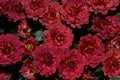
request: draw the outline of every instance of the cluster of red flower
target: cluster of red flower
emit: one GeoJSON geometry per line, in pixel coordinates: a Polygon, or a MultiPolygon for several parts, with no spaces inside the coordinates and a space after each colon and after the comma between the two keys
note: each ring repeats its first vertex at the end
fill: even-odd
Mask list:
{"type": "MultiPolygon", "coordinates": [[[[118,20],[118,17],[114,15],[110,15],[108,11],[115,11],[120,2],[120,0],[62,0],[61,3],[51,0],[0,0],[0,16],[5,15],[6,15],[9,20],[10,21],[17,22],[21,22],[18,26],[18,34],[23,40],[18,39],[14,34],[1,34],[0,37],[0,65],[4,66],[16,64],[17,62],[22,61],[23,63],[22,67],[19,71],[24,78],[32,80],[35,80],[35,74],[37,74],[48,77],[48,76],[53,74],[54,73],[58,70],[58,74],[60,78],[61,77],[66,80],[75,80],[75,79],[80,77],[84,80],[94,80],[95,76],[92,72],[88,71],[85,71],[86,67],[86,66],[90,66],[92,68],[96,68],[101,62],[102,64],[102,70],[104,73],[104,75],[109,77],[110,78],[120,75],[120,24],[118,20]],[[43,44],[39,46],[39,42],[35,40],[33,36],[32,35],[32,29],[30,25],[28,24],[27,19],[31,19],[35,21],[39,21],[46,29],[43,33],[44,38],[43,39],[43,44]],[[76,48],[71,49],[70,47],[72,46],[74,38],[74,33],[73,35],[72,29],[77,28],[81,29],[82,25],[87,24],[91,23],[91,30],[96,33],[94,35],[90,34],[90,33],[84,36],[80,37],[79,43],[76,48]],[[25,60],[21,60],[26,55],[30,57],[25,60]],[[92,17],[91,19],[89,18],[92,17]]],[[[5,80],[9,80],[11,76],[11,74],[0,72],[0,80],[5,79],[5,80]]]]}

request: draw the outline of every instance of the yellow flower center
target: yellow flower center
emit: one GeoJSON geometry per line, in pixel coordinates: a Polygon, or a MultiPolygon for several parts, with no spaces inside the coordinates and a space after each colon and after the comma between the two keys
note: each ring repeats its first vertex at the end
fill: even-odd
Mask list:
{"type": "Polygon", "coordinates": [[[32,43],[27,43],[29,44],[25,44],[25,49],[26,49],[31,52],[32,50],[33,52],[34,46],[32,43]]]}

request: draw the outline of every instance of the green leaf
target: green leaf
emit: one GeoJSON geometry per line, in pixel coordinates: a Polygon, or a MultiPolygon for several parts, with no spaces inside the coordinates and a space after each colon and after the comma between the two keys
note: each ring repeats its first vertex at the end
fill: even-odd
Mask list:
{"type": "Polygon", "coordinates": [[[39,30],[34,33],[33,34],[35,38],[36,41],[42,41],[43,39],[43,30],[41,30],[43,29],[39,30]]]}
{"type": "Polygon", "coordinates": [[[120,12],[119,12],[115,15],[118,17],[118,21],[120,22],[120,12]]]}
{"type": "Polygon", "coordinates": [[[18,32],[14,29],[10,29],[10,33],[12,34],[16,34],[18,32]]]}
{"type": "Polygon", "coordinates": [[[2,29],[0,29],[0,33],[4,33],[4,30],[2,29]]]}
{"type": "Polygon", "coordinates": [[[95,70],[95,73],[100,73],[102,71],[102,67],[101,66],[99,67],[95,70]]]}
{"type": "Polygon", "coordinates": [[[23,80],[23,78],[21,77],[17,80],[23,80]]]}
{"type": "Polygon", "coordinates": [[[109,80],[120,80],[120,76],[117,76],[111,79],[109,80]]]}
{"type": "Polygon", "coordinates": [[[73,43],[72,47],[73,45],[73,48],[77,48],[77,44],[73,43]]]}
{"type": "Polygon", "coordinates": [[[99,80],[99,77],[95,77],[95,80],[99,80]]]}
{"type": "Polygon", "coordinates": [[[120,12],[119,12],[115,15],[118,16],[119,20],[120,18],[120,12]]]}

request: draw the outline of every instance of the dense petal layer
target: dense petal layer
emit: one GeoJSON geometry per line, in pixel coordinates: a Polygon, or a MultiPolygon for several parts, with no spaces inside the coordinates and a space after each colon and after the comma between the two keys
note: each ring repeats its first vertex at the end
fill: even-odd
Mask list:
{"type": "Polygon", "coordinates": [[[16,38],[16,36],[12,34],[8,34],[4,35],[5,34],[1,35],[0,36],[0,44],[1,42],[0,47],[0,64],[4,66],[6,65],[10,65],[14,64],[19,61],[21,61],[23,52],[22,46],[24,45],[16,38]]]}
{"type": "Polygon", "coordinates": [[[115,36],[117,33],[119,29],[118,17],[116,16],[108,16],[104,17],[94,17],[93,21],[91,22],[93,22],[92,25],[92,30],[96,32],[96,35],[103,39],[108,39],[115,36]]]}
{"type": "Polygon", "coordinates": [[[112,78],[119,75],[120,71],[120,50],[118,49],[114,50],[112,50],[108,51],[104,57],[103,57],[102,61],[103,65],[102,69],[104,73],[104,75],[110,77],[108,78],[112,78]]]}
{"type": "Polygon", "coordinates": [[[14,22],[19,21],[25,20],[26,18],[25,14],[24,13],[24,6],[22,2],[22,1],[25,2],[25,0],[11,0],[9,1],[8,10],[7,9],[6,13],[10,21],[13,20],[14,22]]]}
{"type": "Polygon", "coordinates": [[[49,5],[48,9],[40,20],[41,23],[47,27],[48,27],[48,25],[58,22],[60,22],[61,21],[60,16],[60,12],[59,14],[60,10],[60,4],[59,3],[54,1],[55,2],[52,1],[49,5]]]}
{"type": "Polygon", "coordinates": [[[53,74],[54,72],[55,74],[59,61],[59,57],[55,54],[57,54],[55,50],[56,49],[52,49],[54,48],[47,46],[49,45],[45,45],[43,46],[37,47],[35,51],[34,52],[34,65],[33,65],[36,72],[40,74],[41,75],[45,75],[46,77],[53,74]]]}
{"type": "Polygon", "coordinates": [[[19,24],[18,29],[17,31],[20,37],[25,38],[29,37],[31,34],[32,29],[31,28],[27,23],[26,21],[23,21],[19,24]]]}
{"type": "Polygon", "coordinates": [[[48,30],[45,30],[44,33],[45,38],[44,36],[44,42],[47,43],[51,44],[52,45],[58,47],[56,48],[60,48],[65,49],[70,47],[72,43],[73,39],[73,37],[72,30],[71,30],[64,25],[60,23],[57,23],[50,25],[48,30]]]}
{"type": "Polygon", "coordinates": [[[89,15],[89,11],[88,7],[85,2],[84,0],[68,0],[64,1],[60,11],[61,12],[61,16],[62,20],[66,21],[66,23],[71,25],[71,27],[75,28],[78,27],[76,28],[81,28],[81,25],[84,24],[88,23],[89,15]]]}
{"type": "Polygon", "coordinates": [[[25,62],[24,60],[22,67],[20,71],[19,71],[24,78],[30,80],[35,80],[34,73],[35,75],[35,72],[33,66],[33,61],[29,59],[28,58],[25,62]]]}
{"type": "Polygon", "coordinates": [[[90,11],[94,12],[95,14],[102,13],[104,15],[106,15],[108,12],[108,10],[116,10],[116,8],[119,4],[119,0],[86,0],[86,1],[90,8],[90,11]]]}
{"type": "Polygon", "coordinates": [[[46,11],[48,7],[49,3],[50,0],[27,0],[23,2],[24,4],[25,10],[28,18],[31,18],[36,21],[37,19],[38,21],[38,18],[43,16],[43,15],[46,11]]]}
{"type": "Polygon", "coordinates": [[[102,58],[104,54],[104,48],[102,42],[97,36],[93,36],[89,34],[80,38],[79,44],[77,48],[78,49],[80,54],[83,56],[86,61],[86,65],[89,65],[93,68],[97,66],[101,61],[102,58]]]}
{"type": "Polygon", "coordinates": [[[59,66],[58,65],[59,76],[66,80],[74,80],[79,77],[80,77],[82,72],[83,72],[84,63],[82,62],[84,62],[82,58],[83,57],[79,55],[77,50],[67,50],[61,59],[59,66]]]}

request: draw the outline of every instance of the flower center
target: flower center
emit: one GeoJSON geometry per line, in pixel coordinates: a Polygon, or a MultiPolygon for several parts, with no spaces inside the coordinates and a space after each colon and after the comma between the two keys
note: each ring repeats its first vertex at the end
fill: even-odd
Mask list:
{"type": "Polygon", "coordinates": [[[22,13],[23,12],[23,8],[22,4],[18,3],[20,4],[15,5],[14,10],[18,13],[22,13]]]}
{"type": "Polygon", "coordinates": [[[76,6],[74,6],[70,8],[70,11],[72,15],[78,15],[80,11],[81,8],[76,6]]]}
{"type": "Polygon", "coordinates": [[[111,40],[112,41],[109,41],[105,43],[105,47],[106,51],[112,50],[118,48],[119,48],[119,44],[115,41],[111,40]]]}
{"type": "Polygon", "coordinates": [[[53,60],[53,59],[52,55],[43,55],[43,57],[41,59],[42,64],[45,65],[50,66],[52,64],[53,60]]]}
{"type": "MultiPolygon", "coordinates": [[[[119,30],[118,30],[118,35],[120,36],[120,28],[119,28],[119,30]]],[[[120,26],[119,26],[120,27],[120,26]]]]}
{"type": "Polygon", "coordinates": [[[5,45],[3,49],[2,48],[2,52],[6,55],[9,55],[13,53],[13,46],[9,44],[7,45],[5,45]]]}
{"type": "Polygon", "coordinates": [[[48,18],[52,20],[57,17],[55,16],[57,15],[55,10],[53,9],[52,9],[48,11],[48,18]]]}
{"type": "Polygon", "coordinates": [[[83,80],[87,80],[88,79],[88,75],[84,73],[82,79],[83,80]]]}
{"type": "Polygon", "coordinates": [[[34,72],[33,66],[32,63],[29,65],[28,71],[27,72],[31,74],[35,73],[34,72]]]}
{"type": "Polygon", "coordinates": [[[32,30],[29,26],[25,26],[25,29],[24,27],[23,31],[26,35],[30,35],[32,30]]]}
{"type": "Polygon", "coordinates": [[[86,54],[91,54],[93,50],[93,47],[89,45],[90,46],[85,47],[84,52],[85,50],[86,54]]]}
{"type": "Polygon", "coordinates": [[[41,3],[36,0],[32,0],[32,8],[33,10],[37,10],[40,6],[39,3],[41,3]]]}
{"type": "Polygon", "coordinates": [[[3,7],[0,3],[0,13],[2,11],[3,7]]]}
{"type": "Polygon", "coordinates": [[[35,71],[34,72],[33,64],[32,60],[28,59],[24,64],[25,64],[24,67],[26,67],[26,73],[29,75],[34,75],[35,71]]]}
{"type": "Polygon", "coordinates": [[[119,30],[118,35],[120,35],[120,31],[119,30]]]}
{"type": "Polygon", "coordinates": [[[65,61],[65,66],[71,68],[69,69],[74,69],[76,66],[75,62],[70,60],[71,59],[69,59],[65,61]]]}
{"type": "Polygon", "coordinates": [[[62,43],[63,39],[63,36],[61,35],[56,35],[55,37],[55,41],[58,45],[62,43]]]}
{"type": "Polygon", "coordinates": [[[101,23],[101,26],[109,26],[110,25],[110,21],[106,20],[102,20],[104,21],[101,23]]]}
{"type": "Polygon", "coordinates": [[[24,45],[26,46],[24,46],[27,51],[32,52],[34,50],[34,46],[33,43],[29,42],[24,45]]]}
{"type": "Polygon", "coordinates": [[[106,20],[100,19],[96,22],[96,25],[99,29],[104,30],[108,27],[107,26],[111,25],[110,24],[110,21],[106,20]]]}
{"type": "Polygon", "coordinates": [[[116,59],[114,59],[110,61],[111,67],[113,69],[119,68],[120,66],[119,62],[120,63],[117,59],[116,59]]]}
{"type": "Polygon", "coordinates": [[[82,76],[82,80],[94,80],[94,76],[93,73],[89,72],[84,72],[82,76]]]}

